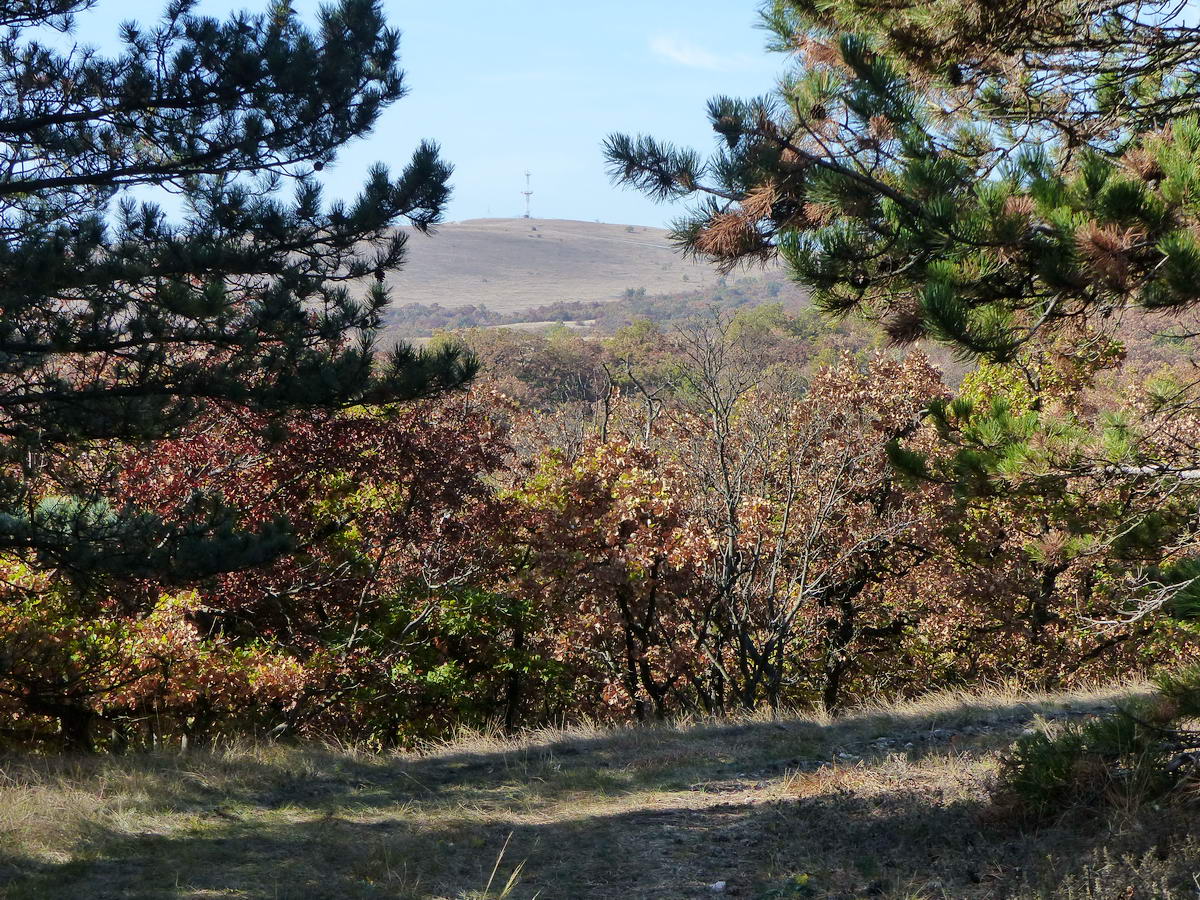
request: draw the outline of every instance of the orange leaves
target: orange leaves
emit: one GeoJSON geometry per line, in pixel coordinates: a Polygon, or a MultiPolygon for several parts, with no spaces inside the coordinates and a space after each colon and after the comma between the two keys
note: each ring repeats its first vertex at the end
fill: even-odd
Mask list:
{"type": "Polygon", "coordinates": [[[779,511],[775,503],[769,498],[752,496],[745,499],[739,506],[736,513],[738,546],[744,550],[749,551],[762,541],[771,537],[778,530],[772,528],[779,511]]]}
{"type": "Polygon", "coordinates": [[[1024,221],[1028,221],[1035,211],[1036,204],[1032,197],[1025,195],[1013,195],[1006,198],[1003,207],[1003,214],[1008,217],[1024,221]]]}
{"type": "Polygon", "coordinates": [[[726,691],[757,703],[777,658],[785,659],[795,701],[811,699],[830,594],[847,593],[865,621],[875,621],[869,607],[876,594],[864,592],[877,570],[901,578],[921,560],[906,546],[936,490],[907,495],[893,488],[884,450],[887,439],[914,430],[924,405],[944,392],[937,371],[920,355],[902,361],[878,354],[863,366],[848,356],[816,375],[805,393],[764,384],[743,389],[724,407],[725,387],[743,371],[716,352],[696,354],[719,368],[696,376],[714,393],[671,405],[649,430],[623,416],[619,400],[610,418],[607,439],[589,438],[568,466],[551,450],[555,465],[534,465],[534,474],[511,493],[531,517],[521,532],[533,555],[531,584],[544,623],[539,637],[557,660],[576,674],[577,704],[594,715],[627,715],[650,706],[720,706],[726,691]]]}

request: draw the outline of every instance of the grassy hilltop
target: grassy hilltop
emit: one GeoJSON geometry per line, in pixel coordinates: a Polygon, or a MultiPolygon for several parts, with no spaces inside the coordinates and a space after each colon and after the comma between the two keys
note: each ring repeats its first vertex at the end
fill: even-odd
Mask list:
{"type": "Polygon", "coordinates": [[[389,279],[394,304],[417,303],[454,307],[482,304],[498,312],[509,313],[561,301],[591,301],[616,300],[626,288],[645,288],[650,295],[713,287],[721,277],[713,266],[683,258],[669,241],[665,229],[567,220],[525,219],[477,219],[441,225],[432,239],[411,233],[408,244],[409,256],[404,269],[389,279]]]}

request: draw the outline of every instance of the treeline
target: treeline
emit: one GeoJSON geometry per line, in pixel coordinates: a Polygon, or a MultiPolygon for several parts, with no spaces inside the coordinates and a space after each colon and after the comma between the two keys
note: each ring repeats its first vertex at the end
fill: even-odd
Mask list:
{"type": "Polygon", "coordinates": [[[799,309],[806,303],[803,289],[786,283],[777,275],[765,276],[744,276],[733,280],[725,279],[716,289],[688,291],[649,296],[644,288],[626,288],[619,298],[602,301],[562,301],[508,313],[501,313],[481,304],[458,307],[445,307],[439,304],[408,303],[390,308],[387,315],[389,333],[405,339],[426,338],[438,332],[531,323],[570,323],[601,335],[607,335],[641,320],[667,325],[682,323],[714,307],[732,310],[773,302],[783,303],[788,309],[799,309]]]}
{"type": "MultiPolygon", "coordinates": [[[[511,729],[586,716],[611,721],[813,704],[833,710],[859,699],[1004,678],[1049,687],[1161,665],[1195,652],[1190,630],[1169,614],[1137,615],[1136,599],[1153,600],[1152,573],[1176,555],[1199,487],[1113,479],[1102,468],[1059,474],[1014,472],[1002,490],[971,496],[953,486],[980,452],[1003,452],[1031,459],[1037,423],[1064,431],[1092,427],[1151,388],[1103,386],[1112,362],[1047,360],[1044,374],[1061,380],[1056,403],[1037,402],[1001,367],[982,366],[968,375],[952,403],[941,374],[924,355],[881,352],[870,334],[768,306],[663,330],[646,321],[599,342],[572,334],[475,331],[464,336],[485,366],[470,393],[405,405],[363,405],[341,413],[294,415],[274,426],[218,405],[180,436],[124,458],[109,498],[167,514],[204,495],[237,510],[236,530],[251,533],[287,519],[289,547],[273,561],[180,586],[154,578],[112,578],[82,586],[9,560],[1,628],[9,655],[0,684],[9,733],[16,738],[119,746],[206,739],[233,732],[343,736],[386,747],[498,720],[511,729]]],[[[1173,417],[1155,428],[1200,437],[1200,420],[1173,417]]]]}

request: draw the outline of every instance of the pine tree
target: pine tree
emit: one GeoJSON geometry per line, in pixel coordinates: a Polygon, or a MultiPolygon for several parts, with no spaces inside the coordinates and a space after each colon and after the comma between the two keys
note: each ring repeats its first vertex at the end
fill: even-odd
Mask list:
{"type": "Polygon", "coordinates": [[[701,202],[674,229],[683,249],[727,266],[779,255],[822,306],[834,311],[858,310],[879,318],[898,341],[930,336],[970,354],[1009,361],[1044,333],[1128,307],[1181,310],[1200,302],[1200,119],[1200,35],[1183,6],[1137,2],[1091,3],[1084,0],[942,0],[890,3],[867,0],[775,0],[762,11],[775,47],[796,60],[775,94],[747,101],[721,97],[710,102],[709,117],[722,145],[710,159],[645,137],[611,136],[605,148],[614,179],[662,199],[699,198],[701,202]]]}
{"type": "Polygon", "coordinates": [[[340,146],[369,132],[383,110],[407,92],[398,63],[398,32],[386,26],[377,0],[344,0],[322,9],[316,29],[305,28],[286,0],[276,0],[265,14],[238,13],[223,21],[195,14],[193,0],[173,0],[156,26],[121,25],[121,50],[111,57],[71,42],[72,17],[95,0],[23,0],[0,8],[0,553],[22,556],[81,577],[103,572],[182,579],[259,563],[288,548],[287,525],[275,522],[252,534],[238,529],[235,511],[197,494],[183,510],[147,512],[104,500],[122,454],[178,433],[216,404],[281,419],[292,411],[416,399],[462,385],[474,374],[474,361],[450,347],[434,353],[378,347],[388,297],[384,277],[401,267],[406,239],[401,220],[424,233],[438,222],[447,199],[450,170],[433,143],[422,143],[397,176],[376,165],[354,202],[326,202],[314,174],[333,161],[340,146]]]}

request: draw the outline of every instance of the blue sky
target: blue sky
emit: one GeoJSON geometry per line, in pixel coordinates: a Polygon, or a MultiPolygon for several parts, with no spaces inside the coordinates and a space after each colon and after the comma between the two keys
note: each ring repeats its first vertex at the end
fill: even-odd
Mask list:
{"type": "MultiPolygon", "coordinates": [[[[766,35],[755,27],[757,0],[566,0],[467,0],[437,3],[384,0],[389,21],[403,31],[402,61],[412,93],[387,111],[372,136],[344,150],[337,165],[325,172],[331,193],[352,195],[372,161],[381,160],[399,168],[420,138],[436,139],[456,169],[449,220],[521,214],[525,169],[532,171],[534,216],[661,226],[677,212],[608,183],[599,145],[610,131],[647,132],[661,138],[707,150],[714,140],[703,115],[706,99],[715,94],[756,95],[771,89],[783,60],[762,50],[766,35]]],[[[81,17],[75,38],[108,46],[119,22],[130,18],[149,25],[162,9],[160,0],[99,0],[97,8],[81,17]]],[[[268,0],[202,0],[199,11],[217,16],[235,9],[264,10],[268,0]]],[[[316,0],[296,0],[295,7],[311,19],[316,0]]]]}

